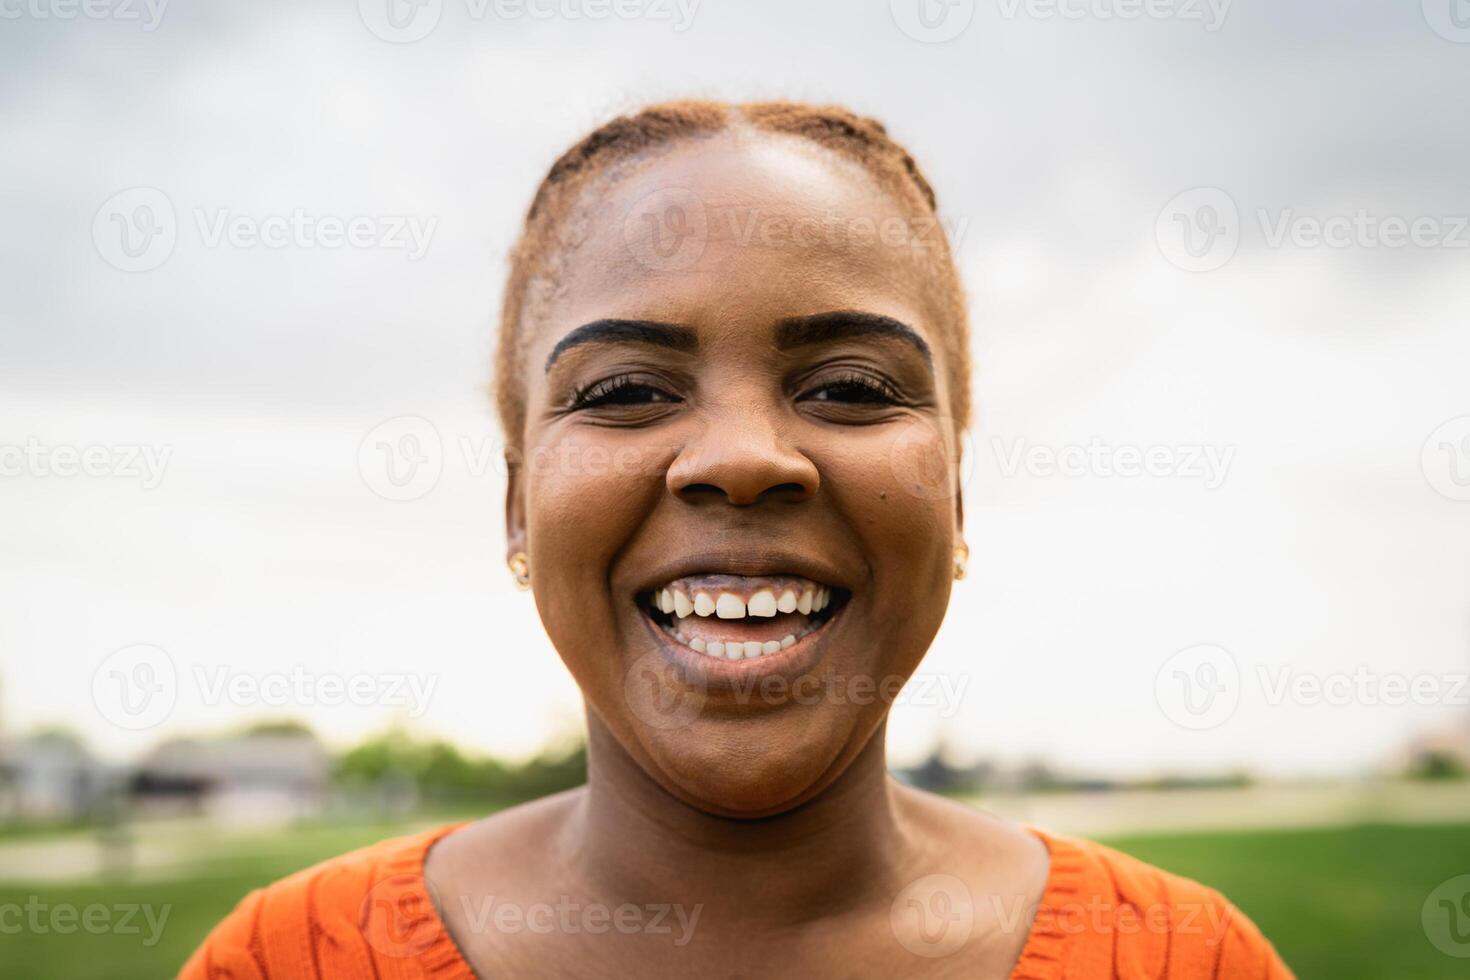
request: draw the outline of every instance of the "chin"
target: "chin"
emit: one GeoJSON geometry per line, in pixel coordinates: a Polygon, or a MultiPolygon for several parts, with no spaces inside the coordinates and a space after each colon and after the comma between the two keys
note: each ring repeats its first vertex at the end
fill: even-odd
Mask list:
{"type": "Polygon", "coordinates": [[[653,765],[644,767],[669,793],[696,808],[716,816],[749,819],[776,816],[805,804],[827,789],[864,747],[884,715],[878,711],[872,719],[834,714],[832,708],[793,706],[782,712],[754,718],[701,718],[680,732],[641,731],[643,754],[653,765]]]}

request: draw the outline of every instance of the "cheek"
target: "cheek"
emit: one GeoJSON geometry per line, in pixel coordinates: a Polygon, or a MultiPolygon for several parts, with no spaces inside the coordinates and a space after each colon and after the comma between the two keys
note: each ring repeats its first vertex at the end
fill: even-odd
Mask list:
{"type": "Polygon", "coordinates": [[[525,460],[528,547],[538,608],[555,644],[566,651],[579,633],[608,636],[612,626],[607,577],[609,564],[643,520],[657,495],[665,490],[656,453],[606,431],[578,428],[543,441],[530,449],[525,460]]]}
{"type": "Polygon", "coordinates": [[[846,438],[825,455],[821,467],[833,504],[857,538],[870,566],[872,599],[864,605],[864,634],[877,639],[862,659],[881,666],[881,673],[906,674],[918,665],[943,620],[952,587],[953,551],[956,529],[956,471],[947,435],[932,419],[916,419],[903,426],[885,426],[859,438],[846,438]]]}
{"type": "Polygon", "coordinates": [[[942,425],[930,419],[916,418],[902,425],[874,427],[869,433],[847,437],[824,452],[820,463],[825,484],[838,508],[862,538],[876,578],[887,578],[900,571],[910,576],[911,587],[931,579],[937,570],[947,573],[956,529],[957,467],[948,447],[952,444],[942,425]]]}

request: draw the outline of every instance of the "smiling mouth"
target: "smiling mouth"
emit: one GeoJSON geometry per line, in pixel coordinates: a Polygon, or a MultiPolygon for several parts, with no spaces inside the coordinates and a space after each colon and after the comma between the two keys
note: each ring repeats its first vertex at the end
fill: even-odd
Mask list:
{"type": "Polygon", "coordinates": [[[846,590],[794,576],[744,576],[721,574],[703,574],[676,579],[640,597],[639,605],[647,616],[672,640],[708,658],[730,661],[747,660],[776,655],[825,628],[851,597],[846,590]]]}

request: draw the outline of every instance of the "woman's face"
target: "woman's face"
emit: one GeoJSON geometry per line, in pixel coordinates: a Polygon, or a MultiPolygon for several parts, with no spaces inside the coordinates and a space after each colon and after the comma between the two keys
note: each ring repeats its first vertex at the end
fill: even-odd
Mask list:
{"type": "Polygon", "coordinates": [[[856,164],[796,137],[724,135],[675,147],[612,178],[594,178],[584,207],[563,220],[559,284],[541,296],[526,345],[527,426],[508,501],[509,548],[528,552],[536,602],[547,630],[601,723],[655,780],[679,799],[728,817],[767,815],[803,803],[832,782],[869,741],[937,631],[947,603],[959,526],[955,447],[934,264],[942,260],[936,227],[911,215],[856,164]]]}

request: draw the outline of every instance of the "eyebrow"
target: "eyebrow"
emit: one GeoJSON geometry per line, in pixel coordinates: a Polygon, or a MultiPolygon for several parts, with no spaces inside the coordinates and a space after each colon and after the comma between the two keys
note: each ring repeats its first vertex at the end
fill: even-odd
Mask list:
{"type": "MultiPolygon", "coordinates": [[[[778,350],[868,335],[894,337],[910,343],[932,368],[932,353],[928,344],[914,329],[891,317],[862,311],[842,310],[779,320],[776,325],[775,342],[778,350]]],[[[697,350],[698,342],[695,332],[686,326],[649,320],[601,319],[574,328],[556,344],[548,356],[544,370],[548,372],[561,355],[578,346],[594,343],[639,343],[687,352],[697,350]]]]}
{"type": "Polygon", "coordinates": [[[698,348],[696,334],[687,327],[654,321],[618,319],[600,319],[575,328],[560,340],[550,352],[544,368],[548,373],[556,360],[567,351],[583,344],[626,342],[646,344],[682,351],[692,351],[698,348]]]}
{"type": "Polygon", "coordinates": [[[917,332],[902,322],[884,315],[860,311],[833,311],[809,316],[787,318],[777,322],[776,329],[776,347],[784,348],[821,343],[867,335],[876,335],[898,338],[913,345],[932,369],[933,358],[929,345],[917,332]]]}

